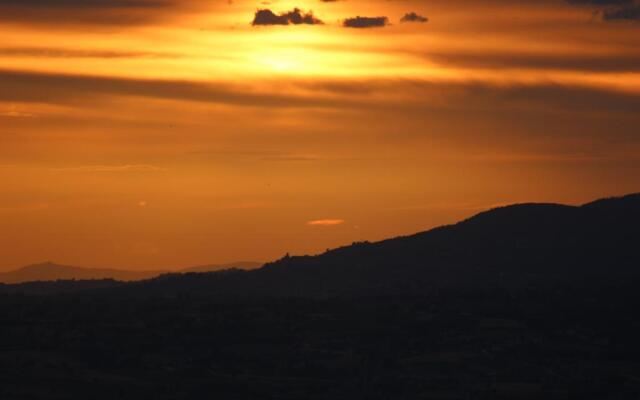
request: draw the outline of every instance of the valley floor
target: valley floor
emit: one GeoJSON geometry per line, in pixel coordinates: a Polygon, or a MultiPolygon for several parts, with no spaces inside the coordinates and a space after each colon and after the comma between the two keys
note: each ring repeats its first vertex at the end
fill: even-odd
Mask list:
{"type": "Polygon", "coordinates": [[[640,397],[640,322],[637,318],[640,295],[632,282],[626,287],[592,289],[558,289],[541,291],[432,294],[426,297],[303,299],[222,299],[184,294],[170,297],[151,296],[117,297],[106,291],[38,296],[11,294],[0,295],[0,399],[194,399],[211,398],[234,399],[417,399],[631,399],[640,397]]]}

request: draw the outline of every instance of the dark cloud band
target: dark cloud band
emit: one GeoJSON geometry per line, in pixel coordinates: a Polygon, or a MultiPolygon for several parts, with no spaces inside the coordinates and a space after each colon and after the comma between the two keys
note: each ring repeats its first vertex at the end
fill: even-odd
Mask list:
{"type": "Polygon", "coordinates": [[[640,54],[585,55],[552,53],[502,52],[442,52],[430,51],[423,54],[424,58],[441,65],[448,67],[455,67],[479,69],[501,70],[516,69],[543,70],[572,71],[601,73],[614,72],[640,72],[640,54]]]}
{"type": "Polygon", "coordinates": [[[15,57],[46,58],[87,58],[106,59],[137,58],[160,59],[171,59],[180,58],[179,54],[172,53],[154,52],[127,51],[105,50],[86,50],[58,48],[32,47],[0,47],[0,56],[15,57]]]}
{"type": "Polygon", "coordinates": [[[130,25],[145,24],[158,19],[175,16],[177,12],[201,9],[204,5],[196,0],[0,0],[0,21],[55,26],[80,25],[130,25]]]}
{"type": "Polygon", "coordinates": [[[602,20],[607,21],[640,21],[640,2],[637,0],[564,0],[570,4],[580,6],[590,6],[595,8],[597,13],[601,16],[602,20]]]}
{"type": "Polygon", "coordinates": [[[605,21],[622,21],[626,20],[633,21],[640,21],[640,5],[633,5],[631,6],[623,7],[606,10],[603,12],[602,17],[605,21]]]}
{"type": "Polygon", "coordinates": [[[282,93],[277,87],[259,92],[248,90],[239,85],[210,82],[99,77],[95,76],[50,74],[4,70],[0,70],[0,101],[60,104],[75,104],[86,107],[89,102],[99,102],[101,98],[118,97],[132,97],[156,99],[167,99],[251,107],[282,108],[295,108],[360,109],[370,111],[374,109],[388,110],[394,107],[421,112],[427,107],[472,108],[484,109],[490,105],[497,108],[536,104],[554,111],[562,110],[583,112],[587,110],[607,110],[617,113],[629,113],[636,116],[640,105],[640,94],[593,88],[577,87],[549,84],[527,85],[516,85],[501,87],[476,83],[455,83],[420,81],[373,80],[353,82],[331,81],[307,82],[292,82],[300,94],[282,93]],[[379,100],[388,92],[408,94],[405,102],[379,100]],[[432,101],[434,92],[438,94],[436,101],[432,101]]]}

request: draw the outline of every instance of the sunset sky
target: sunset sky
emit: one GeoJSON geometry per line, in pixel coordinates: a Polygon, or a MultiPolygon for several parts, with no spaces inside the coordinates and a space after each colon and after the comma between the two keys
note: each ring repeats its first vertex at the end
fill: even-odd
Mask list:
{"type": "Polygon", "coordinates": [[[174,268],[239,260],[269,261],[285,254],[311,254],[354,241],[382,239],[450,223],[496,205],[528,201],[580,203],[602,197],[640,191],[640,3],[629,0],[308,0],[268,2],[241,0],[0,0],[0,271],[46,260],[75,265],[145,269],[174,268]]]}

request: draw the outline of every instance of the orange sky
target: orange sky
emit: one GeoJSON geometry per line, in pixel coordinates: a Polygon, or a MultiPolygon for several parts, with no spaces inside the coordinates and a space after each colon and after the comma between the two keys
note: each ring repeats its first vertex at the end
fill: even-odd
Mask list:
{"type": "Polygon", "coordinates": [[[604,196],[640,191],[640,12],[637,3],[598,9],[593,1],[535,0],[279,1],[125,0],[0,0],[0,271],[46,260],[75,265],[147,269],[171,268],[236,260],[272,260],[287,253],[316,253],[337,245],[410,233],[457,220],[494,205],[525,201],[582,202],[604,196]],[[324,23],[251,26],[257,8],[269,8],[277,17],[297,7],[324,23]],[[343,27],[345,18],[388,17],[386,26],[363,28],[343,27]],[[410,11],[429,21],[400,22],[410,11]]]}

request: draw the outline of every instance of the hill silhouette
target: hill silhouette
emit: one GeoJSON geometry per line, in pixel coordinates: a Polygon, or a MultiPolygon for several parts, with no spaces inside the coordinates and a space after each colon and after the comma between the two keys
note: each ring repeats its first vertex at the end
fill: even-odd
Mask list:
{"type": "Polygon", "coordinates": [[[631,277],[640,276],[640,257],[636,249],[638,234],[640,230],[640,193],[627,196],[600,200],[580,206],[553,204],[521,204],[492,209],[455,224],[441,227],[413,235],[395,238],[374,243],[362,242],[328,251],[316,256],[288,256],[252,271],[233,270],[205,275],[171,275],[135,284],[136,289],[159,290],[163,292],[195,291],[223,295],[326,296],[421,294],[439,290],[489,290],[493,288],[516,289],[535,286],[606,284],[618,284],[631,277]]]}
{"type": "MultiPolygon", "coordinates": [[[[640,257],[635,247],[640,228],[640,193],[622,197],[603,199],[580,206],[533,203],[512,205],[483,212],[461,222],[408,236],[404,236],[373,243],[359,242],[314,256],[287,256],[256,269],[249,270],[256,263],[242,263],[186,269],[187,274],[171,273],[148,279],[143,276],[150,273],[110,270],[82,270],[45,264],[25,268],[27,272],[32,270],[41,272],[39,280],[49,276],[53,279],[112,279],[124,281],[144,280],[117,287],[124,290],[170,293],[193,292],[227,296],[330,296],[420,294],[441,290],[489,290],[493,288],[519,289],[524,287],[559,285],[616,284],[640,275],[640,257]],[[52,269],[58,271],[53,275],[46,275],[52,269]]],[[[61,288],[43,283],[22,288],[37,287],[40,292],[50,287],[55,291],[61,288]]],[[[95,286],[78,282],[77,287],[95,286]]],[[[63,287],[71,289],[75,286],[66,282],[63,287]]],[[[0,280],[7,281],[7,273],[0,280]]]]}
{"type": "Polygon", "coordinates": [[[336,400],[369,399],[528,399],[551,400],[584,399],[637,399],[640,392],[640,323],[636,315],[640,304],[637,242],[640,213],[640,195],[601,200],[578,207],[552,204],[522,204],[490,210],[453,225],[374,243],[356,243],[315,256],[286,257],[254,270],[229,269],[215,272],[165,274],[148,280],[129,282],[106,280],[39,282],[0,286],[0,377],[0,399],[198,399],[216,397],[233,400],[259,398],[336,400]]]}
{"type": "Polygon", "coordinates": [[[230,269],[234,269],[247,270],[256,269],[262,266],[263,263],[251,261],[238,261],[240,262],[235,262],[223,264],[216,264],[206,265],[191,267],[179,270],[178,272],[183,273],[204,273],[213,272],[230,269]]]}
{"type": "Polygon", "coordinates": [[[96,280],[111,279],[121,281],[132,281],[152,278],[167,272],[159,270],[155,271],[138,271],[98,268],[89,268],[55,264],[51,262],[44,262],[23,267],[16,270],[4,273],[0,273],[0,282],[7,283],[19,283],[39,281],[74,280],[96,280]]]}
{"type": "Polygon", "coordinates": [[[105,268],[92,268],[62,265],[51,262],[38,263],[0,274],[0,283],[9,284],[18,284],[34,282],[46,282],[64,280],[86,281],[91,280],[108,280],[126,282],[151,279],[164,274],[175,273],[201,273],[218,271],[228,269],[254,269],[259,267],[263,264],[257,262],[243,261],[224,264],[215,264],[191,267],[176,271],[162,270],[147,270],[141,271],[105,268]]]}

